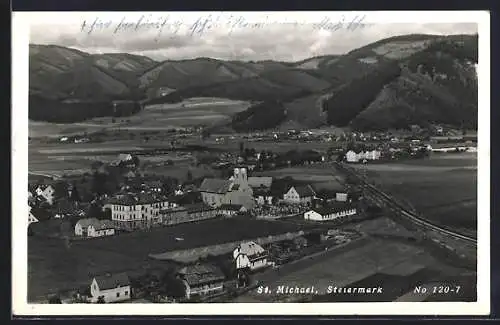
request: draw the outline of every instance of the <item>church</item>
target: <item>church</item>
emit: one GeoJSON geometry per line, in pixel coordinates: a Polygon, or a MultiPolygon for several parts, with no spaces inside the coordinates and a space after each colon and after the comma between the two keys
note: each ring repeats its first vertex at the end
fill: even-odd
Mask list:
{"type": "Polygon", "coordinates": [[[255,203],[253,196],[253,191],[248,182],[247,170],[244,168],[235,168],[234,171],[233,176],[226,180],[222,179],[206,178],[203,181],[199,189],[204,203],[212,207],[218,207],[229,204],[234,205],[243,205],[247,211],[254,207],[255,203]]]}

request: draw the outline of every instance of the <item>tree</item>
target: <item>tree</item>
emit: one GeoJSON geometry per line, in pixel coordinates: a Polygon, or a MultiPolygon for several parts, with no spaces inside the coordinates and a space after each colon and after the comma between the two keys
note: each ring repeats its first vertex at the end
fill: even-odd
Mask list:
{"type": "Polygon", "coordinates": [[[66,182],[61,181],[54,183],[54,199],[57,200],[64,198],[66,198],[68,195],[68,187],[66,182]]]}
{"type": "Polygon", "coordinates": [[[160,285],[160,293],[167,296],[172,298],[177,299],[185,297],[186,293],[186,289],[182,280],[176,277],[173,270],[167,270],[161,278],[160,285]]]}
{"type": "Polygon", "coordinates": [[[102,219],[104,218],[104,215],[101,209],[97,204],[94,203],[89,206],[89,208],[87,214],[89,218],[93,218],[102,219]]]}
{"type": "Polygon", "coordinates": [[[136,168],[139,167],[140,161],[138,157],[134,155],[132,158],[132,161],[134,165],[136,168]]]}
{"type": "Polygon", "coordinates": [[[80,202],[81,200],[81,198],[79,194],[78,190],[76,186],[76,184],[74,184],[71,193],[70,200],[74,202],[80,202]]]}
{"type": "Polygon", "coordinates": [[[188,181],[192,181],[193,180],[193,176],[191,170],[188,170],[187,173],[187,179],[188,181]]]}
{"type": "Polygon", "coordinates": [[[104,296],[99,296],[97,302],[98,303],[102,304],[106,302],[105,301],[104,296]]]}
{"type": "Polygon", "coordinates": [[[91,187],[92,188],[92,192],[96,194],[97,195],[101,195],[106,193],[106,178],[107,178],[106,174],[95,172],[93,175],[91,187]]]}
{"type": "Polygon", "coordinates": [[[110,208],[106,208],[102,214],[103,218],[103,219],[107,220],[111,220],[112,216],[112,212],[110,208]]]}

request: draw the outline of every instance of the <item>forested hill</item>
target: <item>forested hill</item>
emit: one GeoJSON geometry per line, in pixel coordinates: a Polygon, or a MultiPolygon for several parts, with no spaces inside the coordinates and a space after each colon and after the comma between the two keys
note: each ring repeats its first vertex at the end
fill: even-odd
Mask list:
{"type": "Polygon", "coordinates": [[[256,102],[247,111],[235,114],[231,125],[235,131],[275,128],[283,124],[293,124],[299,127],[315,127],[323,125],[349,126],[355,129],[380,129],[407,126],[411,124],[441,123],[465,127],[477,127],[477,77],[476,70],[478,46],[477,35],[438,36],[434,35],[404,35],[378,41],[342,55],[321,56],[293,63],[269,61],[255,62],[224,61],[207,58],[178,61],[157,62],[146,57],[127,54],[107,54],[93,55],[64,47],[35,45],[30,45],[30,119],[57,122],[74,122],[98,116],[117,114],[115,102],[124,103],[126,108],[117,110],[119,114],[134,114],[143,107],[152,104],[179,102],[192,97],[215,97],[256,102]]]}

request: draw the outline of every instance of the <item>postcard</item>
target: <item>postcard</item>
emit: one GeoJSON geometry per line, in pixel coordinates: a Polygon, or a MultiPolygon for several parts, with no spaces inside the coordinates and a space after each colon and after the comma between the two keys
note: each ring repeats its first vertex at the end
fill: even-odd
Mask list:
{"type": "Polygon", "coordinates": [[[22,315],[487,315],[490,309],[489,174],[489,13],[476,11],[304,12],[13,12],[13,119],[12,148],[13,314],[22,315]]]}

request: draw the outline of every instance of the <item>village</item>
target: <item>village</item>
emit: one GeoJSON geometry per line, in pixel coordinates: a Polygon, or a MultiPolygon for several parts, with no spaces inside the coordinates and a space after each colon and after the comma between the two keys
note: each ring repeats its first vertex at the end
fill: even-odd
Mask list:
{"type": "MultiPolygon", "coordinates": [[[[239,139],[233,137],[215,137],[215,144],[230,141],[238,143],[239,150],[206,155],[196,161],[196,165],[206,165],[218,172],[219,177],[194,178],[188,170],[185,182],[174,177],[146,175],[140,171],[141,157],[135,154],[122,153],[113,161],[96,163],[92,174],[30,183],[28,190],[28,235],[44,238],[61,238],[69,242],[92,241],[101,238],[119,238],[138,231],[146,236],[149,231],[183,224],[201,227],[209,220],[227,220],[249,219],[292,223],[297,231],[270,234],[266,237],[257,232],[248,238],[218,243],[218,247],[206,243],[204,253],[194,253],[192,247],[178,254],[195,256],[187,258],[164,258],[177,264],[157,274],[146,274],[131,276],[125,272],[97,274],[88,278],[88,285],[81,288],[60,288],[60,293],[46,298],[49,303],[73,303],[80,302],[109,303],[144,299],[154,302],[175,302],[205,300],[234,295],[254,287],[253,273],[275,268],[290,262],[363,237],[363,233],[338,230],[339,225],[374,217],[373,209],[363,199],[363,191],[347,179],[326,190],[315,188],[314,184],[285,177],[267,176],[266,172],[297,166],[321,166],[335,173],[332,163],[364,164],[406,159],[424,159],[434,150],[429,140],[415,135],[400,139],[386,134],[351,134],[326,140],[332,142],[327,150],[293,150],[282,152],[254,149],[251,144],[268,136],[273,141],[315,141],[326,136],[305,132],[290,131],[283,134],[273,133],[256,135],[239,139]]],[[[453,152],[471,150],[465,146],[449,146],[453,152]]],[[[180,233],[174,240],[181,244],[185,239],[180,233]]]]}

